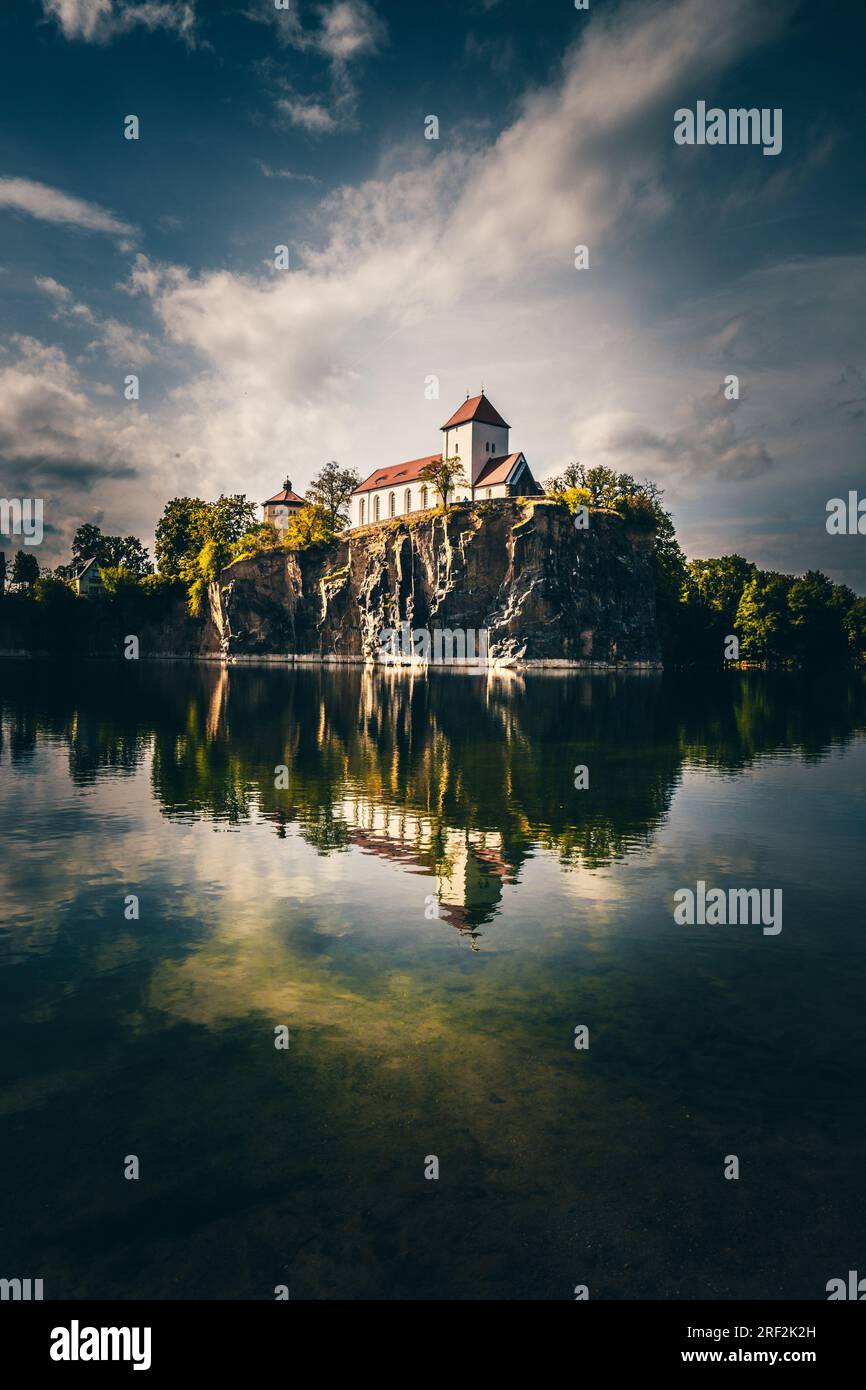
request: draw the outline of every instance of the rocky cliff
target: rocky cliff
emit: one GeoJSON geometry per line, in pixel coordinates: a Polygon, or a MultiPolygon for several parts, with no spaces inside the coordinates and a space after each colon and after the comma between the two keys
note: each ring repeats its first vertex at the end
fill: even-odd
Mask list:
{"type": "Polygon", "coordinates": [[[656,633],[651,534],[631,529],[613,512],[592,511],[588,528],[577,531],[567,508],[548,502],[511,501],[455,506],[445,516],[433,514],[397,519],[354,531],[331,545],[300,552],[270,551],[233,563],[210,589],[210,616],[222,653],[230,659],[259,656],[362,659],[378,653],[380,631],[408,622],[412,628],[488,631],[490,659],[509,664],[537,662],[656,663],[660,657],[656,633]]]}

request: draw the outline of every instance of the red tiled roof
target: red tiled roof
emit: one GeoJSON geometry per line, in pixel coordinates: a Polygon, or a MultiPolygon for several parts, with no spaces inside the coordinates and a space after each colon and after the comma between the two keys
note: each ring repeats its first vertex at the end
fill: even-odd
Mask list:
{"type": "Polygon", "coordinates": [[[444,430],[472,420],[477,420],[482,423],[510,428],[482,392],[480,395],[467,399],[441,428],[444,430]]]}
{"type": "Polygon", "coordinates": [[[417,480],[425,467],[429,464],[442,460],[439,453],[399,464],[375,471],[354,490],[353,495],[382,487],[397,486],[417,480]]]}
{"type": "Polygon", "coordinates": [[[494,458],[488,461],[476,480],[475,488],[484,485],[489,486],[506,482],[517,461],[521,456],[520,451],[508,455],[494,458]]]}
{"type": "Polygon", "coordinates": [[[284,504],[307,505],[304,499],[299,496],[288,487],[284,487],[282,490],[267,500],[263,505],[276,504],[284,504]]]}

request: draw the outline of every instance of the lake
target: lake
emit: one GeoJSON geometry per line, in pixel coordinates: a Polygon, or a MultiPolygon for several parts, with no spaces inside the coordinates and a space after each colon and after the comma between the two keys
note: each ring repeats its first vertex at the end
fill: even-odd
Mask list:
{"type": "Polygon", "coordinates": [[[0,662],[0,1116],[0,1276],[43,1278],[46,1298],[270,1298],[284,1284],[294,1299],[572,1299],[579,1284],[594,1298],[825,1298],[826,1281],[866,1267],[864,1009],[866,1005],[866,684],[862,678],[730,671],[716,675],[480,675],[96,661],[86,664],[0,662]],[[674,892],[697,885],[782,891],[783,930],[771,936],[758,924],[677,925],[674,892]]]}

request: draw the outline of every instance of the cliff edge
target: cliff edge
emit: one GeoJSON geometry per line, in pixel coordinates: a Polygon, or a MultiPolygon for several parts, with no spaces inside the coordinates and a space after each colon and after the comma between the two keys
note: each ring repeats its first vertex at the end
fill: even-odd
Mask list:
{"type": "Polygon", "coordinates": [[[380,632],[408,622],[411,628],[488,631],[489,660],[505,664],[659,664],[651,532],[632,529],[615,512],[591,511],[587,529],[578,531],[566,506],[534,499],[455,505],[445,514],[429,513],[390,520],[347,533],[329,545],[296,552],[276,549],[233,562],[209,588],[210,616],[222,655],[230,660],[249,658],[359,660],[374,658],[380,649],[380,632]]]}

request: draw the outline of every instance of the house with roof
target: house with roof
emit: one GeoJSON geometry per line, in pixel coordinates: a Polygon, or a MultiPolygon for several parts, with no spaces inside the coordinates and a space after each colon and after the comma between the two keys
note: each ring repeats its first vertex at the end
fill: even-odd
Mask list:
{"type": "Polygon", "coordinates": [[[262,504],[263,510],[263,522],[273,524],[278,531],[286,531],[290,516],[296,513],[306,505],[305,500],[292,490],[290,478],[286,478],[281,490],[262,504]]]}
{"type": "Polygon", "coordinates": [[[435,487],[420,476],[426,467],[445,458],[459,457],[467,482],[456,487],[453,500],[489,501],[511,497],[540,495],[542,491],[533,476],[523,453],[511,451],[509,445],[509,426],[481,390],[481,394],[467,399],[441,427],[443,438],[441,452],[376,470],[353,491],[351,505],[351,525],[357,527],[438,506],[441,500],[435,487]]]}
{"type": "Polygon", "coordinates": [[[77,574],[74,581],[76,592],[83,597],[92,597],[97,594],[105,592],[99,566],[95,557],[88,559],[77,574]]]}

